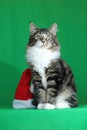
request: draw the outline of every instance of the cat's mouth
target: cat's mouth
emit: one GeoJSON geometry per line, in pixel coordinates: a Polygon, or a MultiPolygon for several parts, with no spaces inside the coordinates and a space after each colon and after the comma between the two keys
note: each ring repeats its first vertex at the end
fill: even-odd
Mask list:
{"type": "Polygon", "coordinates": [[[40,41],[37,41],[35,45],[37,47],[42,47],[43,45],[44,44],[40,41]]]}

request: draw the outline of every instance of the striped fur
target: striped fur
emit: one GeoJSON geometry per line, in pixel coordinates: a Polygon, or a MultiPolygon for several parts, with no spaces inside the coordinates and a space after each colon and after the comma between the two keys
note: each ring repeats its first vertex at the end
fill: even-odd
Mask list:
{"type": "Polygon", "coordinates": [[[65,108],[76,107],[78,103],[77,104],[76,91],[76,85],[75,85],[73,76],[72,72],[70,68],[60,57],[60,46],[58,41],[56,37],[57,25],[55,24],[48,29],[39,29],[33,24],[30,25],[31,34],[27,48],[26,54],[27,62],[30,64],[32,72],[33,82],[34,89],[35,105],[36,105],[38,109],[48,109],[61,108],[65,108]]]}

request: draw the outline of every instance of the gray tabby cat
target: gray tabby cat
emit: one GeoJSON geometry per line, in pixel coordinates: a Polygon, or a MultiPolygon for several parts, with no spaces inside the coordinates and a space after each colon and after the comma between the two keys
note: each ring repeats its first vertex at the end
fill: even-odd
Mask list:
{"type": "Polygon", "coordinates": [[[55,22],[50,28],[46,29],[45,28],[40,29],[34,25],[32,22],[30,25],[30,33],[31,33],[28,45],[27,46],[26,56],[28,64],[30,65],[32,71],[33,83],[33,90],[35,101],[36,107],[39,109],[48,109],[63,108],[67,108],[76,107],[78,103],[77,104],[76,91],[76,85],[75,85],[72,72],[70,68],[60,57],[60,46],[56,36],[57,29],[57,25],[55,22]]]}

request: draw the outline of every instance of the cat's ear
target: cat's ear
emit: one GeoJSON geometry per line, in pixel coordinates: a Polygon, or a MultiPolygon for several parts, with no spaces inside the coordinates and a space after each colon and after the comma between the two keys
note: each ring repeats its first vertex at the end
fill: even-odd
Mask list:
{"type": "Polygon", "coordinates": [[[57,23],[55,23],[48,29],[55,37],[57,30],[57,23]]]}
{"type": "Polygon", "coordinates": [[[37,31],[39,30],[37,26],[33,23],[30,23],[30,33],[33,34],[37,31]]]}

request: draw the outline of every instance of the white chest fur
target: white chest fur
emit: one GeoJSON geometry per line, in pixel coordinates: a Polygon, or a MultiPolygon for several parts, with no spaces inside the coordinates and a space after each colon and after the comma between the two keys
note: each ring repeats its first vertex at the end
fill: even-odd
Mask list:
{"type": "Polygon", "coordinates": [[[45,66],[47,69],[52,60],[56,59],[60,57],[60,52],[58,51],[53,52],[49,50],[35,47],[30,47],[32,48],[27,49],[27,54],[26,55],[27,61],[28,63],[32,63],[33,67],[34,65],[34,70],[38,72],[42,78],[42,83],[45,89],[47,86],[45,72],[45,66]]]}

